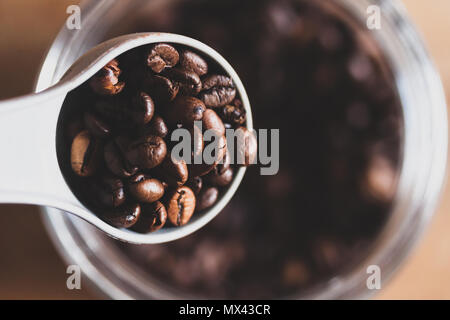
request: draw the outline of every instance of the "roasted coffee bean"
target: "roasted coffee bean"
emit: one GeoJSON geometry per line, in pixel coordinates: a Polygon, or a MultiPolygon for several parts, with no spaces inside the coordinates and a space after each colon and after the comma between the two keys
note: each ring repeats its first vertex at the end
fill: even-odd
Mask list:
{"type": "Polygon", "coordinates": [[[220,107],[231,103],[234,99],[236,95],[236,90],[234,86],[231,78],[221,75],[210,75],[203,79],[203,85],[202,90],[200,94],[200,99],[204,102],[206,106],[211,107],[220,107]]]}
{"type": "Polygon", "coordinates": [[[246,120],[246,112],[241,102],[240,101],[236,102],[236,98],[234,104],[224,106],[221,111],[220,114],[221,118],[226,122],[239,126],[244,124],[246,120]]]}
{"type": "Polygon", "coordinates": [[[127,147],[125,155],[129,162],[143,169],[151,169],[157,166],[162,163],[166,156],[167,152],[167,148],[166,144],[162,138],[158,136],[148,135],[150,136],[144,136],[136,140],[129,143],[127,147]]]}
{"type": "Polygon", "coordinates": [[[78,175],[84,177],[92,176],[98,168],[99,162],[101,158],[100,155],[100,148],[99,144],[91,135],[86,129],[77,135],[74,139],[72,143],[71,150],[71,165],[74,172],[78,175]]]}
{"type": "Polygon", "coordinates": [[[87,130],[94,136],[100,139],[103,139],[109,137],[111,133],[111,127],[106,122],[96,115],[90,112],[86,112],[84,115],[84,123],[87,130]]]}
{"type": "Polygon", "coordinates": [[[205,176],[205,180],[210,184],[214,186],[220,187],[224,187],[230,184],[233,178],[233,175],[234,171],[232,167],[230,167],[221,173],[220,174],[217,165],[209,174],[205,176]]]}
{"type": "Polygon", "coordinates": [[[160,167],[160,174],[170,186],[181,186],[185,184],[188,178],[188,169],[185,161],[181,159],[178,160],[169,155],[168,155],[162,163],[160,167]]]}
{"type": "Polygon", "coordinates": [[[98,201],[102,206],[111,207],[119,207],[125,202],[126,198],[124,190],[124,186],[122,180],[118,178],[111,176],[102,177],[98,182],[94,184],[93,189],[93,193],[98,201]]]}
{"type": "Polygon", "coordinates": [[[179,84],[171,81],[168,77],[162,75],[158,75],[148,74],[145,79],[145,87],[148,92],[152,94],[156,101],[162,103],[166,103],[174,100],[177,95],[179,91],[179,84]]]}
{"type": "Polygon", "coordinates": [[[257,156],[257,141],[255,135],[251,131],[244,127],[240,127],[236,130],[238,138],[237,153],[237,158],[238,164],[242,165],[247,166],[254,164],[257,156]],[[244,163],[238,163],[242,161],[244,163]]]}
{"type": "Polygon", "coordinates": [[[214,131],[216,135],[221,136],[225,135],[225,127],[222,121],[213,109],[206,109],[203,115],[202,123],[205,131],[208,130],[212,130],[214,131]]]}
{"type": "Polygon", "coordinates": [[[198,194],[196,204],[196,212],[202,211],[207,209],[213,206],[217,201],[219,195],[219,191],[217,188],[213,187],[208,187],[210,188],[205,188],[198,194]]]}
{"type": "Polygon", "coordinates": [[[191,163],[194,163],[195,157],[199,157],[201,160],[201,157],[203,153],[204,145],[204,141],[202,132],[200,128],[195,125],[189,130],[192,144],[191,145],[192,151],[191,149],[192,156],[191,163]]]}
{"type": "Polygon", "coordinates": [[[208,65],[207,63],[202,57],[195,53],[191,51],[187,50],[183,50],[180,55],[180,60],[179,62],[181,67],[186,70],[194,72],[199,76],[202,76],[208,73],[208,65]]]}
{"type": "Polygon", "coordinates": [[[106,165],[112,173],[120,177],[124,178],[129,177],[133,175],[138,171],[138,167],[131,164],[126,158],[125,153],[126,146],[129,142],[120,137],[117,137],[105,145],[104,152],[104,157],[106,165]]]}
{"type": "Polygon", "coordinates": [[[144,129],[144,134],[147,135],[153,135],[158,136],[164,139],[167,135],[169,130],[168,129],[162,117],[158,115],[155,115],[152,120],[144,129]]]}
{"type": "Polygon", "coordinates": [[[151,178],[143,174],[138,174],[133,177],[129,180],[128,187],[130,194],[137,200],[144,203],[152,203],[162,198],[164,194],[164,188],[162,184],[159,180],[151,178]]]}
{"type": "Polygon", "coordinates": [[[164,205],[160,201],[156,201],[156,202],[148,204],[149,203],[145,203],[141,205],[141,213],[139,218],[136,224],[131,229],[140,233],[147,233],[154,232],[160,229],[165,225],[167,218],[167,211],[164,205]]]}
{"type": "Polygon", "coordinates": [[[188,128],[192,127],[195,121],[201,121],[206,108],[203,102],[196,98],[188,96],[178,96],[172,103],[167,106],[166,111],[166,118],[169,126],[174,127],[178,124],[182,124],[184,126],[188,128]]]}
{"type": "Polygon", "coordinates": [[[179,53],[175,48],[167,44],[162,43],[151,46],[149,49],[147,57],[147,65],[156,73],[162,72],[165,68],[169,68],[174,66],[178,63],[179,59],[179,53]]]}
{"type": "Polygon", "coordinates": [[[117,94],[123,90],[125,83],[119,81],[119,75],[122,73],[118,65],[118,61],[115,59],[111,61],[89,80],[89,83],[92,89],[97,93],[103,95],[113,95],[117,94]]]}
{"type": "Polygon", "coordinates": [[[192,164],[188,165],[189,175],[189,176],[193,176],[200,177],[205,175],[212,171],[216,164],[209,164],[203,163],[201,164],[192,164]]]}
{"type": "Polygon", "coordinates": [[[226,149],[226,151],[222,161],[219,162],[215,168],[218,174],[222,174],[231,167],[231,157],[229,151],[228,153],[228,149],[226,149]]]}
{"type": "Polygon", "coordinates": [[[177,84],[180,89],[184,94],[194,96],[198,94],[202,88],[202,83],[199,76],[195,72],[181,69],[174,68],[176,69],[170,69],[164,72],[164,76],[167,76],[172,82],[177,84]]]}
{"type": "Polygon", "coordinates": [[[201,177],[197,176],[198,177],[190,177],[186,183],[186,187],[187,185],[194,193],[197,196],[201,190],[203,185],[203,182],[201,177]]]}
{"type": "Polygon", "coordinates": [[[130,106],[132,102],[127,100],[123,98],[108,98],[97,101],[94,106],[95,113],[109,123],[119,128],[127,128],[129,129],[135,127],[135,118],[133,117],[135,114],[130,106]]]}
{"type": "Polygon", "coordinates": [[[141,213],[141,206],[138,204],[125,204],[120,207],[112,209],[104,210],[102,213],[101,217],[106,221],[112,225],[118,228],[129,228],[133,226],[138,220],[141,213]]]}
{"type": "Polygon", "coordinates": [[[182,186],[173,191],[169,199],[168,206],[167,204],[168,217],[171,223],[176,226],[180,226],[184,225],[189,222],[195,210],[196,202],[196,198],[192,190],[186,186],[182,186]]]}
{"type": "Polygon", "coordinates": [[[147,94],[142,91],[132,98],[130,109],[129,107],[130,112],[130,116],[136,125],[144,125],[148,123],[152,120],[155,110],[155,106],[153,101],[151,97],[147,94]]]}

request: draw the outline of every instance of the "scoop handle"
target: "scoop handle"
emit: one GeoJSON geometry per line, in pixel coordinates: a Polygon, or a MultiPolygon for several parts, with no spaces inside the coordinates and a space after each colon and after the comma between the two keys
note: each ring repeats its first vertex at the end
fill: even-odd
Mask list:
{"type": "Polygon", "coordinates": [[[63,87],[57,86],[41,92],[0,102],[0,203],[19,203],[54,206],[55,201],[74,202],[74,197],[64,180],[58,164],[56,150],[56,129],[60,109],[66,94],[63,87]]]}

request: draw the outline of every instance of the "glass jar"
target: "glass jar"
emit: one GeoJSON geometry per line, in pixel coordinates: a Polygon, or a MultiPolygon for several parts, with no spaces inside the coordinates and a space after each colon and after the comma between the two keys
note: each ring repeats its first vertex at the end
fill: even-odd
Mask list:
{"type": "MultiPolygon", "coordinates": [[[[420,237],[435,209],[444,181],[447,157],[447,124],[446,105],[441,82],[422,41],[399,1],[385,0],[338,0],[319,2],[323,9],[340,15],[358,28],[366,25],[367,9],[372,4],[381,8],[381,30],[371,30],[370,34],[380,50],[395,80],[395,86],[401,103],[403,120],[402,149],[396,190],[389,216],[382,229],[372,242],[366,255],[358,260],[356,264],[308,289],[292,295],[293,298],[312,298],[319,299],[342,298],[364,298],[375,292],[367,288],[366,281],[368,277],[367,268],[372,265],[380,267],[383,282],[390,278],[420,237]]],[[[111,298],[187,298],[192,297],[148,274],[107,237],[85,222],[50,208],[42,208],[44,221],[51,237],[67,263],[80,265],[83,273],[101,293],[111,298]]],[[[170,3],[180,3],[181,1],[154,0],[114,1],[85,1],[82,6],[82,29],[74,31],[63,28],[54,42],[43,64],[35,90],[40,91],[57,82],[72,63],[88,49],[106,39],[116,35],[138,31],[166,31],[162,30],[145,30],[145,26],[136,26],[136,22],[152,12],[164,12],[164,21],[171,21],[170,10],[156,11],[170,3]]]]}

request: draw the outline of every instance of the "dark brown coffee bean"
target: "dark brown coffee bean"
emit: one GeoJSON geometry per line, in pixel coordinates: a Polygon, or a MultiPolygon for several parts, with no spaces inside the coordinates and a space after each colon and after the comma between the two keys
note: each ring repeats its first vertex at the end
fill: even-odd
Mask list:
{"type": "Polygon", "coordinates": [[[238,162],[242,162],[244,163],[237,163],[241,165],[248,166],[254,164],[257,156],[257,141],[255,135],[245,127],[239,127],[236,131],[238,136],[237,155],[238,162]]]}
{"type": "Polygon", "coordinates": [[[103,211],[101,216],[105,221],[114,226],[118,228],[129,228],[133,226],[138,220],[141,213],[141,206],[138,204],[125,204],[120,207],[103,211]]]}
{"type": "Polygon", "coordinates": [[[100,139],[103,139],[109,137],[111,133],[111,128],[106,122],[96,115],[90,112],[86,112],[84,115],[84,123],[87,130],[94,136],[100,139]]]}
{"type": "Polygon", "coordinates": [[[153,101],[151,97],[147,94],[142,91],[132,98],[130,109],[129,107],[130,112],[130,116],[136,125],[145,125],[151,121],[155,111],[155,106],[153,101]]]}
{"type": "Polygon", "coordinates": [[[99,143],[93,139],[90,133],[86,129],[77,135],[74,139],[72,143],[71,150],[71,165],[74,172],[78,175],[83,177],[92,176],[98,168],[101,157],[100,154],[101,150],[99,143]]]}
{"type": "Polygon", "coordinates": [[[162,163],[166,156],[167,152],[167,148],[166,144],[162,138],[158,136],[148,135],[150,136],[144,136],[136,140],[131,142],[127,147],[125,155],[129,162],[143,169],[151,169],[157,166],[162,163]]]}
{"type": "Polygon", "coordinates": [[[166,103],[174,100],[177,95],[179,91],[179,84],[171,81],[168,77],[160,75],[155,75],[151,74],[146,76],[145,81],[145,87],[148,92],[152,94],[156,101],[162,103],[166,103]]]}
{"type": "Polygon", "coordinates": [[[204,130],[212,130],[214,131],[216,135],[221,136],[225,135],[225,127],[222,121],[213,109],[208,109],[204,112],[202,121],[204,130]]]}
{"type": "Polygon", "coordinates": [[[237,103],[235,98],[235,102],[232,103],[234,104],[224,106],[222,109],[220,113],[221,118],[226,122],[239,126],[244,124],[246,120],[246,112],[242,104],[239,99],[237,103]]]}
{"type": "Polygon", "coordinates": [[[218,167],[215,167],[209,174],[205,176],[205,180],[210,184],[214,186],[220,187],[224,187],[230,184],[233,179],[233,175],[234,171],[232,167],[230,167],[221,173],[219,173],[219,171],[218,167]]]}
{"type": "Polygon", "coordinates": [[[194,72],[199,76],[202,76],[208,73],[208,65],[206,61],[201,57],[197,54],[191,51],[187,50],[183,50],[180,55],[180,65],[183,69],[194,72]]]}
{"type": "Polygon", "coordinates": [[[131,229],[140,233],[147,233],[154,232],[162,228],[165,224],[167,220],[167,211],[164,205],[159,201],[150,204],[146,203],[141,205],[141,213],[139,218],[136,224],[131,229]]]}
{"type": "Polygon", "coordinates": [[[212,171],[213,170],[215,166],[215,164],[211,164],[211,165],[204,163],[200,164],[192,164],[188,165],[189,175],[190,176],[200,177],[205,175],[212,171]]]}
{"type": "Polygon", "coordinates": [[[129,142],[120,137],[117,137],[105,145],[104,152],[104,157],[106,165],[112,173],[120,177],[124,178],[129,177],[133,175],[137,172],[138,168],[130,163],[125,156],[125,152],[126,146],[129,142]]]}
{"type": "Polygon", "coordinates": [[[162,198],[164,194],[164,188],[162,184],[159,180],[151,178],[142,174],[138,174],[130,179],[128,185],[128,189],[131,195],[137,200],[141,202],[148,203],[152,203],[162,198]]]}
{"type": "MultiPolygon", "coordinates": [[[[135,127],[135,117],[137,113],[133,112],[132,102],[126,99],[122,98],[114,97],[116,98],[103,99],[96,102],[94,106],[95,113],[110,124],[112,124],[116,127],[121,128],[125,128],[129,129],[135,127]]],[[[143,120],[138,120],[140,123],[143,120]]]]}
{"type": "Polygon", "coordinates": [[[118,66],[118,61],[115,59],[111,61],[89,80],[89,83],[92,89],[97,93],[103,95],[113,95],[117,94],[123,90],[125,83],[119,81],[119,75],[121,74],[121,70],[118,66]]]}
{"type": "Polygon", "coordinates": [[[196,177],[190,177],[186,183],[186,187],[187,185],[193,191],[195,195],[198,195],[202,188],[203,184],[202,178],[198,176],[196,177]]]}
{"type": "Polygon", "coordinates": [[[229,152],[227,148],[224,156],[222,160],[217,165],[215,169],[217,170],[218,174],[222,174],[231,167],[231,157],[229,152]]]}
{"type": "Polygon", "coordinates": [[[167,76],[172,82],[177,84],[181,91],[185,94],[194,96],[198,94],[202,88],[202,83],[199,76],[194,72],[186,70],[176,68],[174,69],[170,69],[165,72],[163,76],[167,76]]]}
{"type": "Polygon", "coordinates": [[[210,188],[205,188],[198,194],[196,204],[196,212],[202,211],[207,209],[213,206],[217,201],[219,195],[219,191],[217,188],[213,187],[208,187],[210,188]]]}
{"type": "Polygon", "coordinates": [[[210,75],[203,79],[203,87],[199,97],[204,102],[206,106],[211,107],[219,107],[224,106],[231,103],[234,99],[236,95],[236,90],[232,82],[231,78],[221,75],[210,75]]]}
{"type": "Polygon", "coordinates": [[[147,135],[153,135],[158,136],[164,139],[167,135],[169,130],[168,129],[162,117],[158,115],[155,115],[152,120],[144,129],[144,134],[147,135]]]}
{"type": "Polygon", "coordinates": [[[203,153],[204,145],[204,141],[202,132],[200,128],[195,125],[189,130],[189,131],[192,143],[191,145],[192,151],[191,149],[192,156],[191,163],[193,163],[195,157],[201,157],[203,153]]]}
{"type": "Polygon", "coordinates": [[[156,73],[162,72],[165,68],[169,68],[174,66],[178,63],[179,59],[179,53],[175,48],[167,44],[162,43],[151,46],[148,52],[147,59],[147,65],[156,73]]]}
{"type": "Polygon", "coordinates": [[[194,194],[191,189],[185,186],[183,186],[176,189],[171,195],[167,206],[168,216],[171,223],[176,226],[181,226],[187,224],[191,218],[195,210],[196,203],[196,199],[194,194]]]}
{"type": "Polygon", "coordinates": [[[166,118],[169,126],[174,127],[178,124],[182,124],[184,126],[188,128],[192,127],[195,121],[201,121],[206,108],[203,102],[196,98],[188,96],[178,96],[172,103],[167,106],[166,111],[166,118]]]}
{"type": "Polygon", "coordinates": [[[122,180],[111,176],[101,177],[101,180],[94,184],[93,191],[94,195],[98,201],[102,206],[111,207],[119,207],[125,202],[126,198],[124,190],[124,186],[122,180]]]}
{"type": "Polygon", "coordinates": [[[166,182],[171,186],[181,186],[185,184],[188,178],[188,169],[185,161],[181,159],[178,160],[169,155],[168,155],[162,163],[160,167],[160,173],[162,177],[164,177],[165,182],[166,182]]]}

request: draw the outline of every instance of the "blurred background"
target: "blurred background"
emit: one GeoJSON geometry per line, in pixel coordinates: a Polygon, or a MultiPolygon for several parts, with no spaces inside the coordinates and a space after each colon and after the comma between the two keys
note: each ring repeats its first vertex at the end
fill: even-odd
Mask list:
{"type": "MultiPolygon", "coordinates": [[[[38,209],[32,206],[2,205],[0,209],[0,224],[5,228],[0,234],[0,299],[79,299],[102,298],[82,282],[82,290],[69,291],[66,287],[66,267],[51,243],[42,224],[38,209]]],[[[7,98],[30,92],[42,59],[51,43],[67,17],[66,7],[78,1],[56,0],[0,0],[0,98],[7,98]]],[[[437,213],[423,239],[395,276],[376,297],[384,299],[450,299],[450,216],[447,214],[450,208],[450,189],[446,188],[437,213]]],[[[450,88],[450,41],[448,37],[450,26],[448,15],[450,11],[450,2],[446,0],[434,0],[432,6],[422,0],[403,0],[411,16],[423,34],[442,77],[446,91],[450,88]]]]}

